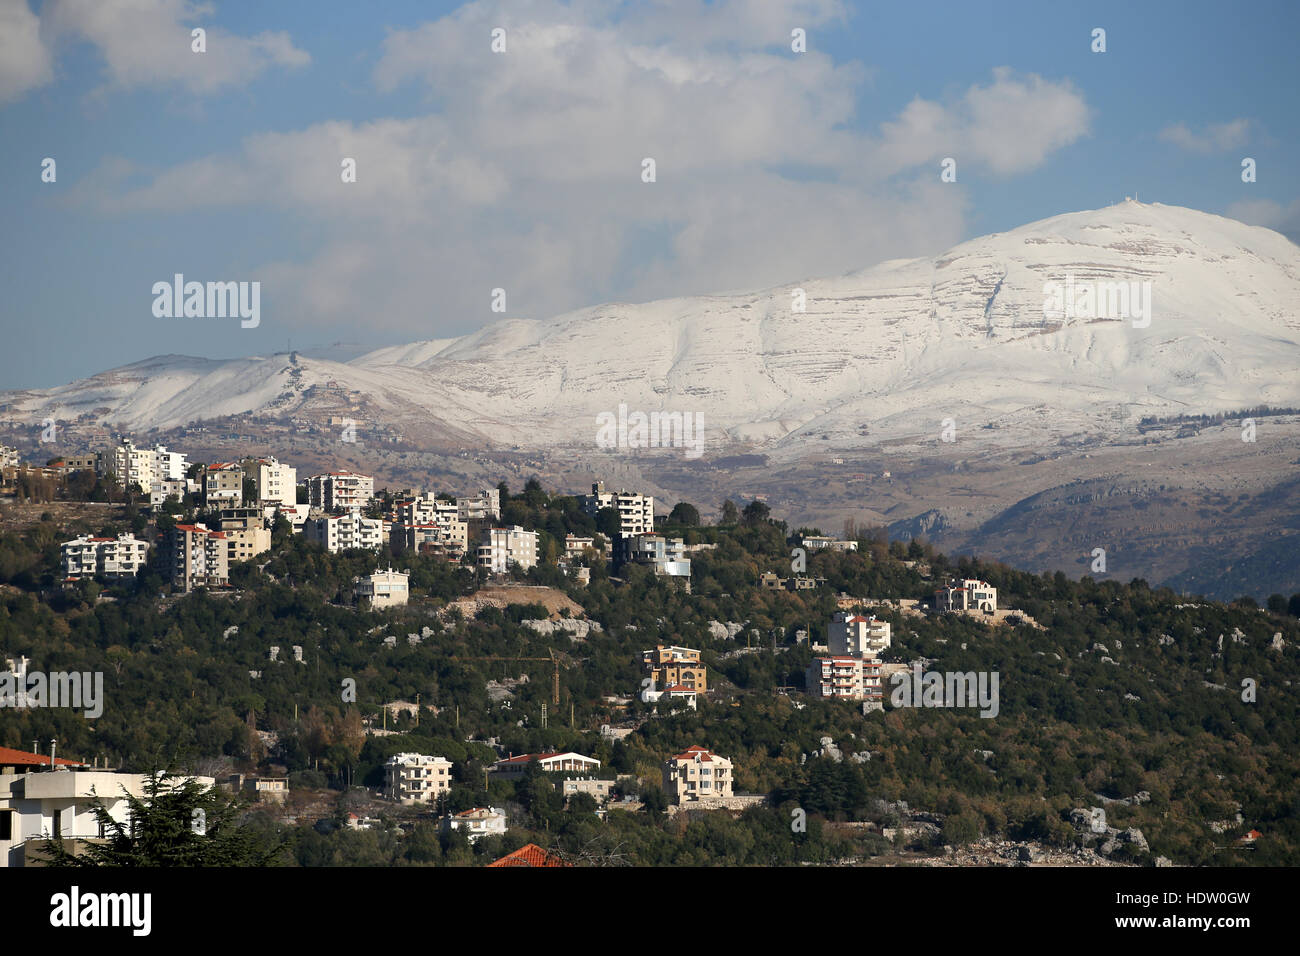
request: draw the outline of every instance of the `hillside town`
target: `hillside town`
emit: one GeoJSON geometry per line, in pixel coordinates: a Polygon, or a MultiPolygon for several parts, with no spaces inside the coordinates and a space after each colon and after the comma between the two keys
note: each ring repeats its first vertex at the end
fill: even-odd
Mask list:
{"type": "MultiPolygon", "coordinates": [[[[771,691],[791,715],[829,705],[841,729],[798,754],[798,766],[868,767],[882,752],[858,736],[883,714],[913,707],[971,708],[977,719],[998,715],[998,674],[927,672],[948,634],[1032,633],[1044,629],[1027,611],[1002,606],[998,587],[978,575],[935,572],[940,556],[802,528],[774,540],[792,559],[753,570],[745,589],[773,607],[826,607],[821,618],[772,627],[754,605],[739,621],[709,620],[701,646],[689,646],[662,620],[589,617],[578,603],[597,580],[617,594],[651,586],[665,600],[741,606],[711,580],[704,594],[693,588],[693,562],[707,562],[713,579],[726,535],[703,541],[693,505],[657,511],[654,496],[593,482],[588,493],[549,499],[534,481],[516,498],[506,488],[378,490],[373,476],[345,470],[306,475],[272,456],[205,462],[159,444],[144,448],[125,436],[109,450],[27,463],[6,447],[0,478],[14,508],[78,499],[117,509],[130,525],[58,539],[58,569],[38,592],[50,604],[121,602],[144,587],[165,601],[235,599],[261,580],[297,592],[310,583],[285,558],[328,554],[356,570],[328,605],[379,625],[370,627],[386,654],[419,647],[449,626],[507,612],[530,640],[470,652],[459,638],[441,666],[485,668],[482,691],[496,722],[515,720],[521,740],[556,740],[556,724],[582,749],[513,750],[500,732],[470,734],[435,749],[413,750],[423,721],[459,728],[463,705],[439,700],[381,700],[341,711],[336,738],[378,756],[364,786],[356,786],[347,761],[322,776],[319,758],[285,760],[286,732],[300,733],[300,708],[288,725],[248,711],[246,743],[170,771],[168,786],[225,793],[289,826],[311,826],[316,833],[429,834],[444,855],[462,853],[484,865],[579,865],[593,861],[558,844],[537,845],[537,824],[547,812],[579,813],[608,828],[622,814],[693,818],[710,812],[739,820],[789,804],[789,794],[750,752],[740,763],[721,738],[689,736],[677,746],[625,748],[657,725],[710,714],[710,727],[747,712],[761,699],[745,689],[745,668],[758,659],[786,669],[771,691]],[[639,676],[584,700],[569,688],[576,655],[611,628],[649,638],[622,659],[639,676]],[[846,567],[891,559],[914,585],[892,594],[836,590],[846,567]],[[451,575],[445,599],[431,599],[429,574],[451,575]],[[917,645],[915,627],[930,628],[931,639],[917,645]],[[797,661],[798,682],[778,660],[797,661]],[[900,627],[912,646],[899,653],[900,627]]],[[[160,778],[92,754],[89,762],[38,737],[29,750],[0,747],[0,866],[46,866],[52,839],[74,856],[101,843],[112,826],[125,827],[130,800],[158,799],[160,778]]],[[[869,837],[871,852],[947,865],[955,847],[980,865],[1033,865],[1062,858],[1040,838],[998,843],[954,811],[918,810],[897,799],[826,823],[860,854],[869,837]]],[[[1062,822],[1075,864],[1166,863],[1136,827],[1095,826],[1093,811],[1072,806],[1062,822]]],[[[284,666],[317,666],[322,650],[303,643],[271,645],[246,682],[254,689],[284,666]]],[[[6,658],[0,686],[19,689],[7,706],[38,707],[27,655],[6,658]]],[[[761,501],[731,515],[740,528],[778,530],[761,501]]],[[[224,629],[224,643],[243,626],[224,629]]]]}

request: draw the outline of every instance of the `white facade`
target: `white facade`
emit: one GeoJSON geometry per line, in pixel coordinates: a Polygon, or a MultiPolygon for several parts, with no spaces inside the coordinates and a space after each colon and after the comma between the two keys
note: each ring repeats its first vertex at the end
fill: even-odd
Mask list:
{"type": "MultiPolygon", "coordinates": [[[[9,818],[0,822],[0,867],[24,865],[28,851],[40,855],[45,838],[59,838],[65,841],[99,839],[106,836],[92,811],[93,801],[98,797],[114,822],[125,823],[129,809],[126,792],[140,799],[146,796],[147,775],[103,771],[59,769],[55,771],[0,774],[0,814],[9,818]]],[[[211,777],[192,777],[208,789],[215,783],[211,777]]]]}
{"type": "Polygon", "coordinates": [[[828,629],[828,649],[833,656],[849,656],[853,657],[876,656],[891,645],[891,625],[887,622],[878,620],[873,616],[866,616],[849,612],[838,612],[833,616],[828,629]]]}
{"type": "Polygon", "coordinates": [[[364,518],[357,510],[341,516],[325,516],[309,519],[304,523],[303,532],[307,539],[323,545],[332,553],[354,548],[380,549],[384,542],[383,519],[364,518]]]}
{"type": "Polygon", "coordinates": [[[805,672],[805,686],[808,693],[813,696],[827,698],[838,698],[856,701],[870,700],[879,701],[882,697],[880,674],[880,663],[872,657],[835,656],[815,658],[805,672]]]}
{"type": "Polygon", "coordinates": [[[463,830],[472,844],[484,836],[503,835],[506,831],[506,817],[502,809],[491,807],[486,808],[476,808],[444,818],[444,828],[451,830],[463,830]]]}
{"type": "Polygon", "coordinates": [[[61,545],[62,566],[65,578],[78,578],[102,574],[106,577],[115,579],[135,577],[141,567],[145,565],[147,559],[148,543],[138,539],[129,533],[122,533],[116,538],[93,537],[84,535],[61,545]]]}
{"type": "Polygon", "coordinates": [[[154,447],[155,467],[154,479],[161,481],[184,481],[187,476],[188,466],[187,462],[188,454],[170,451],[164,446],[158,445],[154,447]]]}
{"type": "Polygon", "coordinates": [[[601,765],[600,760],[572,752],[554,752],[539,754],[526,754],[514,756],[497,761],[491,768],[491,773],[505,779],[516,779],[524,776],[530,763],[536,761],[543,772],[572,772],[589,773],[599,769],[601,765]]]}
{"type": "Polygon", "coordinates": [[[148,493],[157,474],[157,455],[154,449],[137,448],[129,439],[125,439],[114,449],[112,469],[124,490],[137,484],[143,492],[148,493]]]}
{"type": "Polygon", "coordinates": [[[291,508],[296,506],[296,468],[280,463],[274,458],[258,460],[257,491],[259,503],[266,505],[273,505],[291,508]]]}
{"type": "Polygon", "coordinates": [[[533,531],[527,531],[518,525],[510,528],[493,528],[486,531],[477,552],[477,565],[495,573],[506,573],[513,564],[524,570],[534,567],[538,561],[538,534],[533,531]]]}
{"type": "Polygon", "coordinates": [[[458,498],[457,502],[458,516],[461,521],[466,521],[479,519],[500,520],[500,495],[498,489],[483,489],[476,496],[458,498]]]}
{"type": "Polygon", "coordinates": [[[450,791],[452,784],[452,762],[442,757],[411,753],[400,753],[389,758],[385,764],[385,796],[389,799],[408,805],[434,802],[441,795],[450,791]]]}
{"type": "Polygon", "coordinates": [[[368,602],[372,608],[381,608],[407,605],[409,597],[409,574],[395,571],[391,569],[378,570],[367,576],[357,577],[354,581],[354,593],[358,600],[368,602]]]}
{"type": "Polygon", "coordinates": [[[993,612],[997,610],[997,590],[986,582],[975,579],[954,579],[945,587],[935,591],[935,609],[940,612],[974,610],[993,612]]]}
{"type": "Polygon", "coordinates": [[[366,508],[374,498],[374,477],[348,472],[337,472],[306,478],[306,483],[310,505],[328,511],[343,511],[366,508]]]}
{"type": "Polygon", "coordinates": [[[579,496],[584,512],[594,517],[604,508],[613,508],[618,512],[620,523],[619,533],[624,535],[651,534],[654,530],[654,497],[621,490],[616,493],[606,492],[603,482],[595,482],[592,487],[592,495],[579,496]]]}

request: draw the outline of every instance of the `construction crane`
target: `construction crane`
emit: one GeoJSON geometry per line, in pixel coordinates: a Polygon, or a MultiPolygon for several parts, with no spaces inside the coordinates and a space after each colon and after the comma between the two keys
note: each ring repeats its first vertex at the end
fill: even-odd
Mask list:
{"type": "Polygon", "coordinates": [[[552,649],[548,648],[549,657],[495,656],[451,656],[449,660],[468,661],[515,661],[548,662],[552,663],[554,667],[553,678],[553,705],[558,706],[560,702],[560,695],[559,672],[562,662],[552,649]]]}

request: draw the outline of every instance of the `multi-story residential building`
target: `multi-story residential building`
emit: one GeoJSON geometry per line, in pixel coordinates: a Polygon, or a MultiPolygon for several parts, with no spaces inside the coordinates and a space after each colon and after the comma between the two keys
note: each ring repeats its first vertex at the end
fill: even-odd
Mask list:
{"type": "Polygon", "coordinates": [[[296,468],[279,462],[274,457],[258,460],[257,483],[258,502],[265,507],[272,506],[291,508],[296,506],[297,500],[296,468]]]}
{"type": "Polygon", "coordinates": [[[708,690],[706,667],[700,663],[700,651],[686,647],[657,645],[655,649],[642,651],[642,664],[657,690],[664,691],[670,686],[679,686],[702,694],[708,690]]]}
{"type": "Polygon", "coordinates": [[[117,538],[95,537],[84,535],[61,545],[64,578],[74,579],[99,574],[110,579],[134,578],[147,561],[148,542],[137,539],[130,533],[121,533],[117,538]]]}
{"type": "Polygon", "coordinates": [[[537,565],[539,556],[537,532],[524,530],[520,525],[509,528],[491,528],[486,530],[482,541],[477,551],[477,565],[494,573],[506,573],[514,564],[524,571],[537,565]]]}
{"type": "Polygon", "coordinates": [[[500,521],[500,494],[498,489],[483,489],[475,496],[457,498],[457,504],[458,517],[461,521],[482,520],[500,521]]]}
{"type": "Polygon", "coordinates": [[[174,586],[189,591],[199,587],[219,587],[228,585],[228,549],[225,535],[221,532],[210,530],[202,522],[190,525],[180,523],[167,533],[161,555],[163,571],[171,580],[174,586]]]}
{"type": "Polygon", "coordinates": [[[826,536],[803,535],[800,540],[802,548],[813,550],[828,549],[840,551],[857,551],[858,545],[857,540],[841,540],[826,536]]]}
{"type": "Polygon", "coordinates": [[[505,812],[499,808],[489,807],[487,808],[475,808],[444,818],[443,828],[447,830],[462,830],[472,844],[483,837],[495,835],[504,835],[507,829],[505,812]]]}
{"type": "Polygon", "coordinates": [[[603,480],[592,484],[592,494],[580,496],[581,505],[586,513],[594,517],[604,508],[613,508],[618,512],[620,524],[619,533],[625,535],[652,534],[654,530],[654,497],[621,490],[616,493],[606,491],[603,480]]]}
{"type": "Polygon", "coordinates": [[[265,521],[262,511],[256,507],[225,508],[220,511],[220,530],[226,537],[228,563],[243,560],[247,560],[269,551],[271,547],[271,531],[265,527],[265,521]]]}
{"type": "Polygon", "coordinates": [[[694,746],[666,760],[663,769],[663,790],[680,805],[705,798],[733,797],[733,769],[731,761],[717,755],[702,747],[694,746]]]}
{"type": "Polygon", "coordinates": [[[204,471],[204,491],[205,501],[209,506],[232,507],[240,507],[243,503],[243,470],[238,462],[221,462],[208,465],[204,471]]]}
{"type": "Polygon", "coordinates": [[[343,515],[309,518],[304,522],[303,533],[307,539],[323,545],[332,553],[355,548],[380,550],[384,543],[384,523],[382,519],[364,517],[356,510],[343,515]]]}
{"type": "Polygon", "coordinates": [[[952,579],[948,585],[935,591],[935,609],[939,612],[974,610],[990,612],[997,612],[997,590],[986,582],[975,579],[952,579]]]}
{"type": "Polygon", "coordinates": [[[452,785],[452,762],[442,757],[411,753],[399,753],[389,758],[385,764],[385,797],[405,805],[434,802],[440,796],[449,792],[452,785]]]}
{"type": "Polygon", "coordinates": [[[505,758],[494,763],[490,769],[490,773],[503,779],[517,779],[523,777],[529,764],[536,760],[543,772],[569,772],[590,773],[600,768],[601,761],[573,752],[551,752],[539,754],[526,754],[505,758]]]}
{"type": "Polygon", "coordinates": [[[307,478],[305,483],[308,491],[308,503],[312,506],[331,512],[335,512],[366,508],[374,498],[374,477],[348,472],[333,472],[307,478]]]}
{"type": "Polygon", "coordinates": [[[130,439],[124,438],[114,450],[112,470],[123,489],[129,489],[133,486],[138,486],[143,493],[148,493],[157,474],[157,455],[155,450],[136,447],[130,439]]]}
{"type": "Polygon", "coordinates": [[[163,481],[183,481],[187,479],[188,466],[187,459],[189,454],[170,451],[164,446],[156,445],[153,451],[155,463],[154,480],[163,481]]]}
{"type": "Polygon", "coordinates": [[[150,502],[151,508],[158,509],[170,498],[174,498],[178,501],[183,501],[186,494],[189,490],[189,483],[186,478],[180,479],[155,479],[149,488],[150,502]]]}
{"type": "Polygon", "coordinates": [[[18,467],[19,462],[19,455],[16,448],[0,444],[0,468],[18,467]]]}
{"type": "Polygon", "coordinates": [[[425,524],[397,522],[391,526],[390,540],[396,548],[424,553],[440,554],[456,560],[464,555],[468,545],[468,527],[464,521],[454,518],[445,523],[429,523],[425,524]]]}
{"type": "Polygon", "coordinates": [[[621,535],[614,543],[614,564],[617,572],[630,562],[652,567],[657,574],[669,576],[683,582],[689,591],[689,581],[691,573],[691,560],[685,557],[684,539],[676,538],[669,539],[655,534],[621,535]]]}
{"type": "Polygon", "coordinates": [[[369,575],[354,578],[354,593],[358,601],[367,603],[374,609],[407,605],[409,597],[409,573],[397,572],[390,568],[386,570],[378,570],[369,575]]]}
{"type": "Polygon", "coordinates": [[[832,656],[862,657],[867,655],[876,656],[891,645],[891,625],[872,616],[866,616],[849,612],[838,612],[833,616],[828,629],[828,648],[832,656]]]}
{"type": "MultiPolygon", "coordinates": [[[[130,795],[138,799],[147,798],[148,775],[89,770],[85,764],[0,747],[0,868],[43,864],[46,840],[60,840],[67,851],[79,855],[87,842],[101,841],[110,836],[93,812],[96,802],[102,804],[113,822],[129,826],[130,795]],[[59,769],[50,773],[52,763],[59,769]]],[[[206,789],[215,783],[210,777],[190,777],[206,789]]]]}
{"type": "Polygon", "coordinates": [[[880,701],[882,697],[880,662],[873,657],[834,656],[815,658],[805,672],[805,686],[809,695],[826,698],[840,698],[855,701],[880,701]]]}

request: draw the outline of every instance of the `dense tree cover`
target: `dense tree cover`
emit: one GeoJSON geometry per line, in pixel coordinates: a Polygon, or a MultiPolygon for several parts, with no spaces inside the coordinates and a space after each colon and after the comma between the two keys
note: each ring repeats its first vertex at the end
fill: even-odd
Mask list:
{"type": "MultiPolygon", "coordinates": [[[[13,587],[0,591],[0,653],[31,657],[33,670],[103,672],[106,694],[103,716],[92,722],[68,709],[0,711],[0,744],[21,747],[56,736],[62,753],[139,770],[225,757],[251,769],[271,760],[305,786],[380,785],[384,759],[400,750],[442,754],[455,763],[456,786],[445,810],[507,804],[515,832],[471,845],[425,821],[373,831],[298,831],[298,863],[482,864],[529,840],[596,862],[680,863],[787,863],[879,854],[890,849],[878,836],[846,836],[837,822],[889,819],[880,802],[902,800],[940,815],[946,843],[994,834],[1070,843],[1069,809],[1147,791],[1150,803],[1107,805],[1111,825],[1141,827],[1155,853],[1182,863],[1300,862],[1300,723],[1294,696],[1297,600],[1224,604],[1187,600],[1144,583],[1036,575],[862,532],[857,552],[811,552],[806,573],[828,583],[804,592],[762,591],[757,580],[765,570],[788,576],[794,538],[756,502],[708,527],[679,505],[664,530],[717,548],[693,553],[692,594],[637,565],[614,582],[601,561],[581,588],[548,562],[523,577],[563,589],[603,628],[581,641],[538,634],[521,623],[546,616],[542,606],[514,605],[466,617],[445,606],[484,583],[480,571],[424,555],[331,554],[277,527],[272,553],[231,572],[236,592],[172,596],[149,574],[100,602],[93,582],[43,601],[35,592],[50,575],[60,537],[51,526],[0,536],[0,569],[13,587]],[[1044,627],[994,628],[972,618],[884,614],[895,630],[887,661],[927,660],[927,669],[999,673],[999,713],[984,719],[975,710],[908,708],[864,715],[850,703],[809,700],[798,693],[812,650],[794,639],[798,629],[823,642],[837,596],[930,598],[936,582],[950,574],[987,579],[998,588],[1001,604],[1023,609],[1044,627]],[[550,780],[484,781],[484,770],[499,754],[553,750],[586,752],[614,771],[643,778],[622,788],[641,795],[648,812],[612,811],[602,824],[581,800],[564,807],[550,780]],[[742,814],[665,817],[657,784],[664,757],[696,743],[732,758],[739,791],[772,794],[775,806],[742,814]],[[700,647],[718,693],[695,712],[664,713],[634,701],[626,711],[606,697],[632,697],[641,685],[640,651],[660,643],[700,647]],[[412,606],[374,613],[350,605],[352,578],[390,561],[411,571],[412,606]],[[380,703],[417,698],[437,712],[387,721],[398,736],[367,737],[365,723],[380,724],[380,703]],[[617,745],[599,735],[599,726],[628,716],[649,718],[617,745]],[[561,704],[552,705],[550,662],[482,658],[548,658],[553,648],[561,660],[561,704]],[[814,755],[827,735],[846,753],[869,752],[865,763],[814,755]],[[524,675],[508,701],[492,703],[485,683],[524,675]],[[1264,833],[1251,854],[1231,848],[1233,838],[1251,827],[1264,833]],[[1216,837],[1205,822],[1234,819],[1239,805],[1244,823],[1216,837]],[[715,621],[743,625],[734,640],[717,636],[715,621]],[[793,809],[809,814],[806,832],[790,829],[793,809]],[[278,735],[271,753],[254,729],[278,735]],[[1254,681],[1254,700],[1243,699],[1243,681],[1254,681]]],[[[503,495],[505,520],[543,531],[552,559],[567,533],[594,534],[600,524],[565,496],[550,496],[532,480],[518,496],[503,495]]]]}

